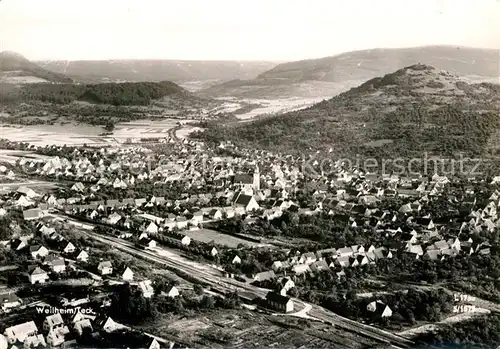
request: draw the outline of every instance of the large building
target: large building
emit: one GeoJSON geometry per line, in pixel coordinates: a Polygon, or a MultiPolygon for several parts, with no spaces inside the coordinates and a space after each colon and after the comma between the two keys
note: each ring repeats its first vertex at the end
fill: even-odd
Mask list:
{"type": "Polygon", "coordinates": [[[270,292],[266,295],[266,299],[268,307],[272,308],[285,313],[292,312],[294,308],[294,305],[292,299],[275,292],[270,292]]]}

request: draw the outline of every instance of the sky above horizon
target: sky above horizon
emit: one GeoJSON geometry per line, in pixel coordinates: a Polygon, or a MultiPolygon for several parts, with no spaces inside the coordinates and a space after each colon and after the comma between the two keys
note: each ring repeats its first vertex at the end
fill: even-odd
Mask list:
{"type": "Polygon", "coordinates": [[[500,49],[500,0],[284,0],[178,0],[88,0],[84,1],[52,0],[0,0],[0,51],[15,51],[32,60],[127,59],[248,60],[287,61],[323,57],[349,51],[376,48],[408,47],[439,44],[467,46],[500,49]]]}

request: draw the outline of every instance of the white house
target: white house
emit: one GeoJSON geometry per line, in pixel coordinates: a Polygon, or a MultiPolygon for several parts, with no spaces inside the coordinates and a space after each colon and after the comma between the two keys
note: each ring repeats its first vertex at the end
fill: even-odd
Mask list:
{"type": "Polygon", "coordinates": [[[42,258],[48,255],[49,251],[48,249],[41,245],[32,245],[34,246],[30,246],[30,252],[33,259],[42,258]]]}
{"type": "Polygon", "coordinates": [[[368,311],[373,313],[375,316],[380,317],[391,317],[392,315],[392,310],[386,305],[383,302],[379,301],[373,301],[367,305],[367,309],[368,311]]]}
{"type": "Polygon", "coordinates": [[[38,329],[36,326],[34,321],[30,321],[25,323],[19,324],[8,328],[4,331],[4,335],[7,339],[10,344],[17,342],[23,343],[28,337],[38,335],[38,329]]]}
{"type": "Polygon", "coordinates": [[[65,339],[65,335],[69,333],[69,329],[65,324],[61,316],[61,314],[57,313],[58,314],[48,315],[44,321],[43,326],[44,330],[48,332],[47,337],[47,343],[52,346],[58,346],[64,343],[65,339]]]}
{"type": "Polygon", "coordinates": [[[29,188],[25,187],[20,187],[17,189],[17,193],[19,193],[29,198],[34,198],[40,196],[35,191],[29,188]]]}
{"type": "Polygon", "coordinates": [[[33,266],[35,267],[30,267],[31,270],[28,272],[29,280],[32,284],[41,284],[46,282],[49,278],[48,274],[43,270],[37,266],[33,266]]]}
{"type": "Polygon", "coordinates": [[[12,309],[20,306],[21,302],[17,295],[13,293],[8,293],[6,294],[0,294],[0,305],[1,309],[5,312],[9,312],[12,309]]]}
{"type": "Polygon", "coordinates": [[[153,339],[147,348],[148,349],[160,349],[160,345],[158,341],[155,339],[153,339]]]}
{"type": "Polygon", "coordinates": [[[71,188],[71,190],[79,192],[83,192],[85,189],[85,187],[83,183],[79,182],[75,183],[71,188]]]}
{"type": "Polygon", "coordinates": [[[43,327],[44,331],[50,331],[55,329],[64,327],[65,326],[64,322],[60,313],[55,313],[57,314],[53,314],[46,317],[43,323],[43,327]]]}
{"type": "Polygon", "coordinates": [[[179,291],[176,287],[172,285],[173,286],[169,286],[166,290],[162,292],[162,294],[168,297],[174,298],[178,296],[179,296],[179,291]]]}
{"type": "Polygon", "coordinates": [[[158,231],[158,226],[153,222],[151,222],[146,229],[146,232],[149,233],[157,233],[158,231]]]}
{"type": "Polygon", "coordinates": [[[156,248],[157,244],[157,243],[155,240],[147,238],[143,238],[145,239],[141,239],[139,242],[141,245],[148,249],[152,249],[156,248]]]}
{"type": "Polygon", "coordinates": [[[132,281],[134,277],[134,274],[132,270],[128,267],[124,270],[124,271],[121,276],[122,280],[127,281],[132,281]]]}
{"type": "Polygon", "coordinates": [[[219,209],[212,209],[209,213],[208,215],[210,219],[214,220],[218,220],[222,219],[222,211],[219,209]]]}
{"type": "Polygon", "coordinates": [[[283,288],[288,291],[289,290],[295,287],[295,283],[294,282],[291,278],[285,277],[280,280],[280,283],[283,288]]]}
{"type": "Polygon", "coordinates": [[[103,322],[102,327],[102,328],[104,331],[109,333],[124,328],[124,326],[115,322],[112,318],[109,317],[103,322]]]}
{"type": "Polygon", "coordinates": [[[116,225],[122,218],[123,217],[119,214],[115,212],[114,211],[107,219],[107,223],[112,225],[116,225]]]}
{"type": "Polygon", "coordinates": [[[298,275],[301,274],[303,274],[307,272],[311,272],[309,265],[305,264],[297,264],[292,267],[293,272],[298,275]]]}
{"type": "Polygon", "coordinates": [[[233,206],[242,208],[247,212],[259,209],[259,205],[254,196],[244,194],[243,192],[240,192],[236,197],[234,201],[233,202],[233,206]]]}
{"type": "Polygon", "coordinates": [[[110,261],[103,261],[99,263],[97,269],[100,273],[102,275],[109,275],[113,273],[113,269],[112,265],[110,261]]]}
{"type": "Polygon", "coordinates": [[[64,259],[60,258],[54,258],[50,263],[51,270],[56,273],[62,273],[66,271],[66,265],[64,259]]]}
{"type": "MultiPolygon", "coordinates": [[[[36,348],[40,346],[42,347],[46,347],[48,345],[47,344],[43,335],[41,334],[37,334],[39,335],[35,335],[29,336],[25,339],[23,348],[24,347],[25,349],[30,348],[36,348]]],[[[16,346],[11,347],[16,349],[16,346]]]]}
{"type": "Polygon", "coordinates": [[[146,298],[150,298],[154,295],[154,291],[151,280],[146,280],[139,282],[139,288],[141,289],[143,297],[146,298]]]}
{"type": "Polygon", "coordinates": [[[171,232],[173,233],[168,233],[163,236],[168,239],[168,241],[176,245],[181,246],[187,246],[191,243],[191,238],[188,236],[183,234],[175,233],[171,232]]]}
{"type": "Polygon", "coordinates": [[[74,253],[76,249],[76,247],[70,242],[68,242],[68,243],[63,250],[66,253],[71,254],[69,253],[74,253]]]}
{"type": "Polygon", "coordinates": [[[88,261],[89,255],[85,250],[82,250],[77,253],[76,254],[76,259],[77,261],[86,262],[88,261]]]}
{"type": "Polygon", "coordinates": [[[10,243],[10,247],[12,250],[19,251],[25,248],[27,245],[25,241],[18,239],[16,239],[10,243]]]}
{"type": "Polygon", "coordinates": [[[92,324],[90,321],[90,319],[84,318],[80,320],[75,322],[74,323],[74,329],[78,334],[80,336],[82,335],[84,330],[87,328],[88,328],[92,331],[93,330],[92,325],[92,324]]]}

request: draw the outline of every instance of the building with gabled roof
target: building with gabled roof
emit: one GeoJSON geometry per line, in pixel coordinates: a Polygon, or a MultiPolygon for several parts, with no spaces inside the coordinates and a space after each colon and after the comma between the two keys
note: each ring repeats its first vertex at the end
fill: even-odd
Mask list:
{"type": "Polygon", "coordinates": [[[166,232],[163,236],[171,243],[180,247],[189,245],[191,241],[191,238],[187,235],[174,232],[166,232]]]}
{"type": "Polygon", "coordinates": [[[21,305],[21,301],[17,296],[15,293],[6,293],[4,294],[0,294],[0,309],[4,312],[8,312],[12,309],[20,306],[21,305]]]}
{"type": "Polygon", "coordinates": [[[44,270],[39,267],[35,265],[28,267],[28,277],[31,284],[41,284],[46,282],[49,278],[48,274],[44,270]]]}
{"type": "Polygon", "coordinates": [[[97,269],[101,275],[109,275],[113,273],[113,267],[111,262],[109,261],[102,261],[98,264],[97,269]]]}
{"type": "Polygon", "coordinates": [[[161,294],[167,297],[174,298],[180,295],[179,291],[177,287],[173,285],[169,285],[166,289],[166,290],[161,292],[161,294]]]}
{"type": "Polygon", "coordinates": [[[34,321],[30,321],[25,323],[19,324],[5,329],[4,334],[10,344],[13,344],[17,342],[24,343],[27,338],[31,336],[36,336],[38,333],[38,329],[34,321]]]}
{"type": "Polygon", "coordinates": [[[284,296],[278,293],[272,291],[267,293],[266,298],[267,304],[270,308],[278,310],[282,312],[287,313],[292,312],[294,308],[293,300],[290,298],[286,296],[284,296]]]}
{"type": "Polygon", "coordinates": [[[256,281],[262,281],[271,280],[276,278],[274,271],[270,270],[271,271],[266,271],[255,274],[253,278],[255,282],[256,281]]]}
{"type": "Polygon", "coordinates": [[[88,261],[89,255],[87,251],[83,250],[76,250],[74,254],[75,258],[77,261],[86,262],[88,261]]]}
{"type": "Polygon", "coordinates": [[[233,201],[233,206],[236,207],[240,207],[244,209],[246,211],[251,211],[259,209],[260,207],[254,196],[245,194],[241,192],[235,195],[235,199],[233,201]]]}
{"type": "Polygon", "coordinates": [[[127,266],[121,275],[122,280],[127,281],[132,281],[134,277],[134,274],[132,270],[128,267],[127,266]]]}
{"type": "Polygon", "coordinates": [[[142,280],[144,281],[140,281],[139,284],[138,284],[144,298],[151,298],[154,294],[154,289],[151,280],[142,280]]]}
{"type": "Polygon", "coordinates": [[[391,317],[392,315],[392,311],[389,306],[385,305],[382,301],[378,300],[372,302],[367,305],[367,311],[373,313],[374,317],[380,318],[391,317]]]}
{"type": "Polygon", "coordinates": [[[55,313],[57,314],[53,314],[46,317],[43,323],[43,329],[46,331],[51,331],[51,330],[65,326],[65,324],[60,313],[55,313]]]}
{"type": "Polygon", "coordinates": [[[41,245],[33,245],[31,246],[30,247],[30,253],[33,259],[42,258],[48,255],[49,251],[47,248],[41,245]]]}
{"type": "Polygon", "coordinates": [[[65,247],[64,246],[63,252],[70,254],[70,253],[74,253],[76,249],[76,247],[72,244],[74,243],[68,242],[65,247]]]}

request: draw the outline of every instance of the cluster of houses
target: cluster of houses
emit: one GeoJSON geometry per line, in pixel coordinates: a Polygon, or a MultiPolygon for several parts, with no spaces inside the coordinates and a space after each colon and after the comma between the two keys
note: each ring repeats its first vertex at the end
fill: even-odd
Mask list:
{"type": "Polygon", "coordinates": [[[94,268],[88,264],[91,251],[87,248],[83,249],[77,249],[72,242],[67,240],[52,227],[48,226],[40,221],[36,225],[37,231],[49,241],[55,242],[56,249],[51,249],[38,243],[34,243],[33,234],[20,236],[19,238],[0,242],[3,247],[26,255],[31,264],[27,266],[25,274],[31,284],[42,284],[48,282],[50,278],[50,273],[61,275],[69,271],[86,270],[88,272],[98,273],[93,275],[94,277],[113,276],[123,281],[134,281],[134,273],[130,267],[126,267],[122,270],[115,271],[111,261],[107,260],[100,261],[94,268]]]}
{"type": "MultiPolygon", "coordinates": [[[[381,259],[405,257],[438,261],[459,255],[490,254],[490,245],[476,241],[474,235],[480,232],[491,232],[500,226],[500,218],[497,211],[500,205],[500,192],[495,191],[483,207],[477,203],[472,178],[461,196],[447,195],[446,200],[459,208],[459,212],[435,213],[425,211],[433,200],[441,200],[446,187],[454,180],[437,174],[427,177],[416,175],[371,175],[354,168],[347,168],[340,162],[335,163],[330,174],[323,174],[318,160],[309,164],[317,172],[312,174],[303,169],[304,158],[289,156],[281,156],[263,151],[238,149],[223,143],[218,150],[239,152],[242,157],[224,156],[211,152],[198,142],[186,141],[173,145],[178,152],[161,159],[151,151],[140,147],[75,150],[65,158],[56,156],[37,162],[33,160],[23,160],[17,165],[30,167],[41,176],[72,180],[71,198],[65,199],[50,195],[41,196],[29,188],[20,187],[11,199],[10,205],[24,208],[23,215],[25,220],[39,220],[54,210],[61,210],[67,214],[119,228],[122,239],[132,237],[132,226],[137,230],[140,243],[147,248],[155,248],[154,236],[161,233],[162,237],[179,246],[188,246],[192,239],[182,232],[187,229],[196,229],[206,223],[242,215],[250,225],[256,218],[268,220],[280,217],[285,211],[293,211],[300,215],[326,215],[346,228],[369,231],[387,238],[382,246],[346,246],[290,255],[284,260],[273,262],[271,270],[254,275],[254,281],[279,280],[280,288],[269,293],[266,298],[269,306],[280,311],[293,312],[293,302],[286,293],[295,286],[291,276],[330,270],[340,278],[345,275],[344,269],[377,263],[381,259]],[[157,197],[133,197],[122,199],[97,200],[101,188],[113,188],[120,191],[147,181],[160,185],[171,182],[181,183],[186,190],[179,198],[157,197]],[[396,209],[388,210],[379,209],[379,202],[385,198],[393,198],[402,204],[396,209]],[[306,206],[298,200],[305,196],[312,198],[306,206]],[[191,209],[181,208],[187,203],[191,209]]],[[[47,269],[54,273],[62,273],[70,264],[68,260],[87,262],[88,251],[72,249],[71,242],[61,243],[62,249],[53,255],[45,247],[17,239],[8,242],[9,247],[17,251],[28,250],[35,263],[28,271],[31,284],[48,281],[47,269]]],[[[381,317],[389,317],[392,313],[388,306],[379,301],[368,304],[367,310],[381,317]]],[[[102,276],[115,274],[111,261],[100,261],[96,271],[102,276]]],[[[38,226],[41,233],[58,242],[62,237],[50,227],[38,226]]],[[[124,281],[134,281],[134,273],[129,267],[117,274],[124,281]]],[[[150,281],[136,283],[145,296],[152,294],[150,281]]],[[[168,289],[168,295],[174,297],[179,294],[177,289],[168,289]]],[[[242,263],[240,257],[236,256],[232,263],[242,263]]],[[[493,186],[500,182],[500,178],[493,178],[493,186]]],[[[217,254],[215,247],[210,253],[217,254]]]]}
{"type": "MultiPolygon", "coordinates": [[[[145,247],[153,248],[157,244],[150,236],[160,233],[174,245],[189,246],[191,239],[182,233],[182,229],[196,229],[203,223],[246,214],[250,218],[274,219],[287,210],[293,210],[299,214],[328,214],[336,221],[348,228],[370,230],[387,237],[392,242],[383,246],[353,246],[308,253],[273,263],[273,271],[297,274],[334,269],[339,277],[343,275],[342,268],[360,266],[374,263],[378,260],[404,254],[414,258],[440,260],[460,254],[489,254],[489,244],[474,242],[474,238],[466,234],[485,230],[489,232],[498,227],[497,211],[500,193],[495,191],[486,207],[478,210],[471,187],[467,188],[463,198],[449,197],[450,201],[461,202],[461,208],[468,209],[465,220],[452,222],[437,218],[433,220],[430,214],[423,214],[423,207],[439,195],[450,181],[446,176],[435,175],[428,179],[417,176],[403,178],[395,175],[378,177],[364,174],[357,170],[346,171],[340,167],[335,177],[320,176],[305,183],[300,182],[304,175],[296,167],[285,165],[271,165],[266,174],[262,176],[256,164],[249,173],[234,173],[232,159],[225,159],[215,176],[217,185],[228,188],[215,194],[183,195],[183,199],[172,200],[155,197],[100,201],[91,201],[86,204],[62,202],[53,196],[46,197],[38,208],[25,211],[25,219],[35,219],[44,215],[43,207],[60,207],[70,214],[83,215],[89,219],[128,229],[136,222],[141,222],[139,229],[139,239],[145,247]],[[396,211],[378,209],[377,203],[383,196],[403,198],[406,202],[396,211]],[[308,189],[314,200],[314,207],[300,208],[294,201],[297,191],[308,189]],[[208,204],[213,197],[226,199],[231,205],[223,208],[202,206],[208,204]],[[165,208],[166,213],[163,218],[146,212],[150,207],[165,208]],[[183,202],[201,204],[189,210],[180,211],[183,202]]],[[[28,189],[21,188],[18,193],[27,200],[36,198],[37,194],[28,189]]],[[[83,184],[77,182],[74,189],[83,189],[83,184]]],[[[121,237],[131,237],[131,233],[123,232],[121,237]]]]}
{"type": "MultiPolygon", "coordinates": [[[[2,336],[0,333],[0,348],[27,348],[70,346],[76,344],[75,340],[86,331],[94,332],[103,330],[109,332],[125,328],[124,326],[116,323],[111,319],[105,317],[101,319],[91,314],[71,311],[67,313],[62,312],[47,315],[43,322],[38,324],[33,320],[6,328],[2,336]]],[[[59,250],[50,250],[45,246],[31,242],[32,238],[24,236],[23,238],[9,241],[6,246],[20,253],[27,253],[32,264],[28,266],[27,273],[28,280],[32,284],[42,284],[48,282],[50,273],[63,274],[69,269],[88,268],[89,251],[77,249],[73,243],[64,239],[60,239],[59,250]]],[[[100,261],[94,271],[101,277],[115,275],[118,282],[126,282],[140,291],[145,298],[151,298],[155,293],[152,282],[148,280],[135,280],[134,272],[128,267],[121,271],[115,272],[111,261],[100,261]]],[[[0,294],[0,314],[6,314],[26,307],[21,299],[15,294],[14,289],[8,289],[0,294]]],[[[36,226],[39,232],[47,237],[57,237],[58,235],[55,229],[39,222],[36,226]]],[[[175,285],[171,285],[161,292],[163,296],[175,298],[181,294],[175,285]]],[[[157,341],[149,337],[145,337],[144,348],[158,349],[160,347],[157,341]]],[[[89,299],[81,299],[82,302],[65,302],[64,306],[87,304],[89,299]]],[[[57,308],[49,307],[49,312],[57,308]]]]}
{"type": "MultiPolygon", "coordinates": [[[[48,315],[38,325],[34,320],[8,327],[0,336],[0,348],[5,349],[24,348],[69,347],[73,347],[77,346],[77,339],[86,334],[92,335],[98,331],[102,331],[110,333],[114,331],[127,329],[127,327],[116,322],[109,317],[92,314],[75,310],[76,311],[58,312],[48,315]]],[[[143,348],[150,349],[160,349],[160,343],[154,338],[147,336],[143,336],[143,348]]]]}
{"type": "MultiPolygon", "coordinates": [[[[97,192],[101,187],[111,187],[115,189],[126,189],[144,181],[156,181],[160,180],[171,181],[179,179],[182,172],[184,177],[192,175],[194,171],[188,172],[183,172],[187,164],[201,159],[203,152],[203,145],[199,142],[185,140],[181,143],[172,142],[171,146],[178,150],[175,155],[158,157],[152,150],[136,145],[117,147],[104,147],[97,149],[74,149],[70,153],[66,148],[51,146],[51,152],[60,154],[60,156],[41,157],[37,159],[29,158],[22,158],[15,164],[33,174],[58,180],[63,179],[75,181],[81,181],[70,188],[76,193],[83,194],[89,194],[97,192]],[[92,183],[87,186],[82,183],[92,183]]],[[[32,147],[34,151],[46,151],[46,149],[40,149],[32,147]]]]}

